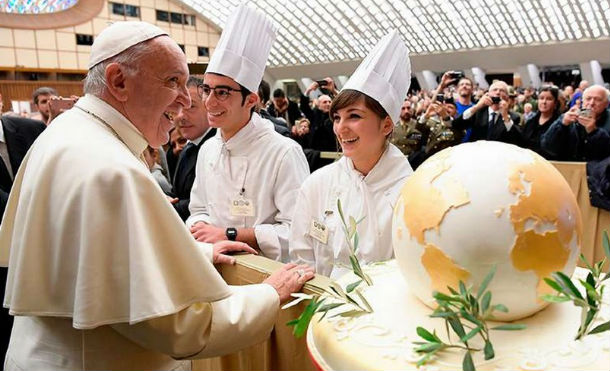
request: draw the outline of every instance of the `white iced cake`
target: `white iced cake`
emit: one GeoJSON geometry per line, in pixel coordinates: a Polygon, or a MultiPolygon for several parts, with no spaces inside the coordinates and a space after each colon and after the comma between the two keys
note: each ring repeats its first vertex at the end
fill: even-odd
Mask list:
{"type": "MultiPolygon", "coordinates": [[[[312,358],[320,370],[417,370],[416,362],[423,356],[414,352],[414,341],[423,341],[416,333],[416,328],[420,326],[437,333],[443,341],[448,341],[443,319],[429,317],[433,310],[424,304],[416,297],[403,277],[395,260],[365,268],[373,281],[373,286],[364,287],[363,293],[375,312],[357,317],[331,317],[334,312],[330,312],[320,323],[315,316],[307,332],[307,344],[312,358]]],[[[569,303],[552,304],[531,316],[514,322],[528,325],[524,331],[490,331],[491,340],[495,350],[495,358],[485,361],[482,352],[474,352],[473,359],[477,370],[610,370],[610,332],[587,336],[581,341],[573,341],[580,323],[580,309],[569,303]]],[[[418,370],[462,370],[463,351],[451,349],[441,352],[418,370]]],[[[594,325],[610,320],[610,294],[606,291],[601,312],[594,325]]],[[[357,280],[350,274],[338,282],[344,286],[357,280]]],[[[474,337],[470,344],[478,349],[483,347],[479,337],[474,337]]],[[[584,270],[577,268],[575,275],[584,276],[584,270]]],[[[453,341],[457,342],[457,338],[452,334],[453,341]]],[[[497,324],[491,323],[490,328],[497,324]]]]}

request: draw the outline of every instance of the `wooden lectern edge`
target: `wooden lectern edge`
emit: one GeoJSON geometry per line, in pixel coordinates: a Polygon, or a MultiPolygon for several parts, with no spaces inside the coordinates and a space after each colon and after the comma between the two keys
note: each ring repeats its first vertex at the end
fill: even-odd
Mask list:
{"type": "MultiPolygon", "coordinates": [[[[268,276],[273,272],[281,268],[284,264],[280,262],[272,260],[262,256],[249,254],[245,254],[241,255],[235,255],[236,261],[236,265],[248,269],[250,269],[268,276]]],[[[326,288],[330,287],[331,278],[316,274],[315,277],[304,285],[303,292],[310,294],[320,294],[324,292],[326,288]]]]}

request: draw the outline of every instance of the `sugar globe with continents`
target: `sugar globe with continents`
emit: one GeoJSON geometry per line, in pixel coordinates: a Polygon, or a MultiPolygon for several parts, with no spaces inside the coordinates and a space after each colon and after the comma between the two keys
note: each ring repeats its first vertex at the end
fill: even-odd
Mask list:
{"type": "Polygon", "coordinates": [[[429,158],[405,182],[394,210],[393,223],[393,242],[395,254],[402,273],[415,295],[429,307],[436,307],[432,295],[435,290],[448,294],[448,286],[457,288],[460,280],[476,289],[495,264],[497,271],[489,287],[492,293],[492,304],[504,304],[509,309],[508,313],[494,312],[496,319],[510,321],[531,315],[548,305],[539,297],[553,291],[543,279],[560,270],[569,276],[573,273],[579,253],[582,229],[580,212],[575,197],[566,181],[553,165],[534,152],[501,142],[479,141],[446,149],[429,158]]]}

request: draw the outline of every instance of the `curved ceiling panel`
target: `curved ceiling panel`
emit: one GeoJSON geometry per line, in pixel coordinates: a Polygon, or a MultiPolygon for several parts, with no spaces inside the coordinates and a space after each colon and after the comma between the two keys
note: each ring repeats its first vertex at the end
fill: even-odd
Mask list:
{"type": "MultiPolygon", "coordinates": [[[[274,67],[346,61],[361,59],[390,28],[397,29],[402,35],[412,55],[421,55],[477,49],[490,49],[530,45],[540,45],[578,40],[592,40],[610,36],[610,0],[348,0],[311,0],[305,1],[287,0],[259,0],[250,2],[274,19],[281,28],[269,59],[269,65],[274,67]]],[[[239,0],[183,0],[184,3],[221,28],[239,0]]]]}

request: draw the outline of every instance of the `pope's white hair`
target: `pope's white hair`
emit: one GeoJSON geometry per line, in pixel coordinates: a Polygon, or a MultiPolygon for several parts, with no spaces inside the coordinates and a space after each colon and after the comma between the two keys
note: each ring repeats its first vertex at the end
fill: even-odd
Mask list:
{"type": "Polygon", "coordinates": [[[136,44],[125,50],[117,55],[103,61],[92,67],[88,72],[84,82],[84,93],[94,95],[98,97],[102,95],[107,87],[106,82],[105,71],[107,66],[112,63],[116,63],[124,67],[124,73],[130,76],[135,75],[139,70],[141,59],[150,54],[153,49],[150,44],[153,39],[136,44]]]}

